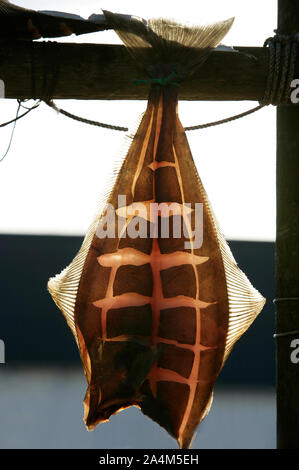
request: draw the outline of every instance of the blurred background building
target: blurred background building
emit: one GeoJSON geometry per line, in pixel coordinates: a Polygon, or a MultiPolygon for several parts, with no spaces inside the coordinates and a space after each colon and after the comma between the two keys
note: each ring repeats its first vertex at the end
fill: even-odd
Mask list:
{"type": "MultiPolygon", "coordinates": [[[[1,235],[0,240],[1,336],[6,346],[6,365],[0,365],[0,448],[176,448],[175,441],[136,408],[130,408],[113,417],[108,424],[103,424],[90,434],[86,431],[83,421],[83,401],[86,385],[83,370],[75,341],[62,315],[53,302],[46,289],[48,277],[67,265],[79,248],[82,241],[80,237],[1,235]]],[[[274,383],[275,377],[274,352],[274,307],[272,301],[274,294],[274,244],[269,242],[254,242],[234,241],[229,244],[241,268],[245,270],[250,280],[267,299],[267,303],[259,317],[236,345],[217,382],[212,410],[200,426],[193,445],[194,448],[275,448],[275,406],[274,383]]]]}

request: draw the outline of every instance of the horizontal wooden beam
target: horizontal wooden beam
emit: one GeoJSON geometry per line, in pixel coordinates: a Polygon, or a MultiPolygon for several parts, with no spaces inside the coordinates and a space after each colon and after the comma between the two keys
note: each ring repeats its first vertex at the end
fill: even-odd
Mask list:
{"type": "MultiPolygon", "coordinates": [[[[133,85],[133,78],[146,78],[136,65],[124,46],[116,45],[60,43],[54,42],[0,41],[0,78],[5,82],[5,97],[10,98],[43,98],[49,96],[56,98],[70,99],[129,100],[141,100],[147,98],[148,90],[148,85],[133,85]]],[[[182,83],[180,87],[180,99],[185,100],[262,100],[267,79],[269,55],[268,49],[252,47],[235,47],[236,51],[214,51],[204,65],[193,75],[182,83]]]]}

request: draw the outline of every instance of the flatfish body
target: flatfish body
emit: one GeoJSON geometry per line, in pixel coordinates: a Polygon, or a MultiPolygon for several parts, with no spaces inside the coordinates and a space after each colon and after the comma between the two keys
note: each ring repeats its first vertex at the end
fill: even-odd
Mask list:
{"type": "Polygon", "coordinates": [[[154,80],[151,87],[147,108],[136,132],[130,139],[129,149],[106,200],[106,205],[92,225],[76,258],[62,273],[49,281],[49,289],[55,301],[64,314],[76,338],[88,383],[88,389],[84,400],[86,424],[89,430],[124,408],[136,406],[170,433],[183,449],[189,447],[196,428],[210,409],[215,381],[229,354],[233,345],[249,326],[262,308],[264,300],[239,269],[219,229],[196,169],[186,137],[177,113],[178,85],[171,80],[158,83],[154,80]]]}

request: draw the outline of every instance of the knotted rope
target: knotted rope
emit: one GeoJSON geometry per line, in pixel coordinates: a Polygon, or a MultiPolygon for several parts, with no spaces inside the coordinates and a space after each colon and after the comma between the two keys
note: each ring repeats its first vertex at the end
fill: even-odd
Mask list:
{"type": "MultiPolygon", "coordinates": [[[[290,104],[291,84],[294,78],[294,74],[299,42],[299,33],[291,36],[279,34],[269,38],[264,43],[264,47],[269,48],[269,67],[267,81],[263,98],[258,105],[244,112],[219,120],[198,125],[185,127],[184,130],[188,131],[208,128],[214,126],[231,122],[249,115],[259,110],[268,105],[275,105],[290,104]]],[[[64,115],[69,118],[87,124],[103,128],[119,131],[128,131],[127,127],[113,125],[87,119],[76,115],[58,107],[50,98],[52,94],[48,89],[48,93],[45,92],[42,101],[59,113],[64,115]]],[[[162,86],[172,85],[179,86],[178,82],[173,80],[180,77],[175,69],[168,77],[143,80],[133,79],[134,85],[155,84],[162,86]]],[[[0,161],[1,162],[7,154],[10,147],[15,127],[16,121],[20,119],[39,106],[40,101],[20,116],[18,115],[20,107],[19,105],[16,118],[0,125],[2,127],[14,122],[14,127],[12,133],[8,149],[0,161]]],[[[34,65],[32,65],[32,76],[34,97],[35,93],[34,65]]],[[[46,87],[46,77],[44,83],[44,90],[46,87]]],[[[54,74],[58,78],[55,72],[52,77],[54,83],[54,74]]],[[[53,84],[51,92],[55,86],[53,84]]],[[[18,100],[19,104],[22,101],[18,100]]]]}
{"type": "Polygon", "coordinates": [[[170,74],[170,75],[166,77],[156,78],[152,78],[144,80],[137,79],[133,79],[133,84],[136,85],[159,84],[157,85],[164,86],[172,85],[178,87],[181,85],[177,82],[173,81],[173,79],[177,78],[181,78],[181,77],[180,73],[179,75],[176,69],[174,69],[170,74]]]}
{"type": "MultiPolygon", "coordinates": [[[[198,125],[185,127],[184,130],[187,131],[202,129],[234,121],[249,115],[257,111],[270,104],[275,105],[288,104],[290,100],[291,84],[293,80],[299,41],[299,33],[292,36],[277,34],[273,37],[268,38],[264,43],[264,47],[269,48],[269,68],[266,86],[263,98],[258,105],[244,112],[219,120],[198,125]]],[[[77,116],[57,107],[52,101],[48,101],[47,104],[57,111],[66,116],[84,123],[114,130],[127,131],[128,127],[116,126],[112,125],[90,120],[77,116]]],[[[180,77],[175,69],[168,77],[143,80],[134,79],[133,82],[136,85],[157,84],[161,86],[172,85],[179,86],[179,83],[173,80],[180,77]]]]}
{"type": "Polygon", "coordinates": [[[279,34],[269,38],[265,41],[264,46],[269,48],[269,69],[267,82],[264,97],[261,103],[266,105],[269,104],[277,105],[284,104],[288,104],[290,100],[290,96],[291,84],[293,80],[299,41],[299,33],[294,34],[296,35],[291,36],[279,34]]]}

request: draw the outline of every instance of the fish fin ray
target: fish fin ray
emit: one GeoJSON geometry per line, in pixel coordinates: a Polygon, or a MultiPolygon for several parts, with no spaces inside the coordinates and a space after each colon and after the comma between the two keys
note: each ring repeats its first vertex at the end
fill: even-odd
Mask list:
{"type": "Polygon", "coordinates": [[[189,74],[192,72],[206,60],[212,51],[221,41],[233,24],[234,18],[206,25],[201,25],[191,26],[179,23],[172,20],[162,18],[154,19],[149,19],[147,23],[140,18],[134,17],[127,17],[104,10],[104,14],[108,22],[113,28],[137,62],[138,66],[142,66],[145,71],[151,75],[157,73],[155,65],[159,64],[173,64],[179,68],[181,74],[189,74]]]}
{"type": "Polygon", "coordinates": [[[221,367],[223,367],[234,345],[250,326],[261,311],[266,301],[266,299],[260,294],[258,290],[254,288],[245,274],[238,266],[229,246],[224,237],[213,211],[209,200],[196,169],[196,172],[202,191],[203,196],[206,207],[212,220],[222,257],[225,274],[229,307],[229,316],[228,329],[226,338],[224,355],[221,367]]]}

